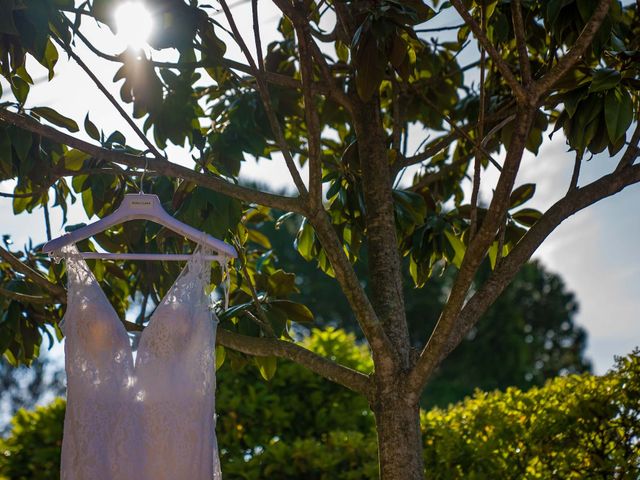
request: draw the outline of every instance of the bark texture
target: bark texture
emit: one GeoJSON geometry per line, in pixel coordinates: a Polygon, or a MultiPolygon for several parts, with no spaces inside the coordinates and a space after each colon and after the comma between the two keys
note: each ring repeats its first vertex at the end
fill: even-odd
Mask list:
{"type": "Polygon", "coordinates": [[[422,454],[422,437],[420,427],[418,402],[410,402],[402,389],[394,389],[385,393],[379,394],[376,402],[372,407],[375,417],[378,436],[378,451],[380,466],[380,478],[384,480],[421,480],[425,478],[424,465],[422,454]]]}

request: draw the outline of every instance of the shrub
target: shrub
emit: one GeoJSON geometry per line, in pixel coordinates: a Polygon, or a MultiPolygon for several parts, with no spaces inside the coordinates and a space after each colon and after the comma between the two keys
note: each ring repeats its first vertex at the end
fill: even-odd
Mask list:
{"type": "Polygon", "coordinates": [[[64,413],[66,403],[63,399],[56,399],[46,407],[38,407],[33,411],[19,410],[12,420],[12,431],[8,438],[0,440],[0,479],[21,480],[50,480],[59,476],[60,454],[62,439],[64,413]]]}
{"type": "Polygon", "coordinates": [[[640,475],[640,351],[636,350],[629,356],[618,360],[616,368],[606,376],[576,375],[549,380],[544,386],[524,392],[512,387],[505,392],[486,393],[478,391],[474,396],[446,410],[434,409],[422,415],[427,470],[433,479],[483,479],[490,478],[513,479],[553,478],[572,479],[600,478],[605,479],[638,479],[640,475]]]}
{"type": "MultiPolygon", "coordinates": [[[[524,392],[515,388],[493,393],[476,392],[474,396],[446,409],[436,409],[420,414],[424,437],[424,455],[428,478],[439,479],[577,479],[596,478],[637,480],[640,475],[640,349],[618,361],[616,368],[605,376],[575,375],[550,380],[544,386],[524,392]]],[[[258,380],[256,368],[239,367],[243,359],[231,355],[219,372],[218,403],[218,432],[225,478],[251,480],[270,478],[278,480],[360,480],[377,478],[377,463],[374,422],[365,399],[288,362],[279,362],[277,373],[270,382],[258,380]]],[[[33,480],[57,478],[65,401],[59,399],[32,412],[22,410],[13,418],[13,429],[9,437],[0,441],[0,480],[33,480]]],[[[306,342],[307,347],[367,372],[372,366],[365,348],[354,346],[353,337],[339,330],[315,331],[306,342]]]]}

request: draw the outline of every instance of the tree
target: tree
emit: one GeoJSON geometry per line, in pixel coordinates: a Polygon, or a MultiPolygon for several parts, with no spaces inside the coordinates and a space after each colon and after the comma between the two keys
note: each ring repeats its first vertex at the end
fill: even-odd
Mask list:
{"type": "MultiPolygon", "coordinates": [[[[2,3],[1,71],[16,98],[0,109],[1,179],[19,179],[13,194],[16,215],[46,204],[51,194],[63,211],[76,192],[89,216],[103,216],[113,209],[146,168],[149,186],[176,215],[197,227],[236,242],[241,254],[232,276],[232,306],[217,334],[221,345],[260,358],[266,374],[274,372],[274,357],[286,357],[365,396],[376,418],[381,479],[416,479],[424,477],[418,399],[439,365],[461,342],[546,237],[569,216],[640,181],[638,116],[638,7],[609,0],[579,1],[575,0],[424,3],[360,0],[346,2],[274,1],[281,13],[279,39],[263,48],[256,0],[251,1],[257,54],[252,54],[226,1],[220,2],[227,24],[221,24],[205,2],[166,0],[149,3],[157,22],[149,55],[135,51],[101,52],[84,33],[91,18],[110,26],[116,1],[96,0],[75,7],[71,0],[12,0],[2,3]],[[296,290],[294,275],[284,272],[265,252],[266,241],[255,233],[255,222],[272,207],[304,218],[297,239],[298,252],[338,282],[370,347],[376,373],[364,375],[304,348],[289,339],[289,322],[310,320],[309,309],[288,299],[296,290]],[[60,50],[70,56],[114,105],[140,140],[128,140],[119,132],[104,132],[86,116],[84,126],[88,137],[78,133],[78,123],[48,106],[28,104],[34,59],[54,76],[60,50]],[[533,194],[535,185],[514,185],[525,149],[536,152],[547,127],[563,131],[577,161],[567,193],[544,213],[521,207],[533,194]],[[434,270],[452,263],[457,270],[450,294],[426,343],[416,350],[411,343],[402,282],[407,273],[418,286],[427,282],[434,270]],[[235,183],[245,154],[286,163],[298,192],[293,197],[254,190],[235,183]],[[114,81],[122,81],[118,100],[77,53],[79,42],[118,68],[114,81]],[[425,22],[454,11],[463,19],[454,42],[424,39],[425,22]],[[586,156],[606,151],[618,164],[613,171],[589,183],[580,182],[580,168],[586,156]],[[499,178],[486,209],[477,203],[483,168],[500,170],[499,178]],[[169,161],[162,152],[168,144],[185,145],[194,158],[191,168],[169,161]],[[365,242],[370,286],[365,291],[354,270],[365,242]],[[411,156],[407,149],[416,125],[428,130],[417,154],[411,156]],[[399,173],[411,166],[420,166],[411,187],[395,187],[399,173]],[[486,256],[494,269],[483,284],[471,289],[486,256]],[[237,43],[247,61],[225,58],[226,41],[237,43]],[[461,51],[479,45],[479,53],[471,64],[460,65],[461,51]],[[175,62],[157,61],[157,51],[173,49],[180,55],[175,62]],[[470,197],[462,189],[468,170],[473,180],[470,197]],[[297,167],[308,163],[309,177],[304,181],[297,167]],[[409,272],[402,271],[402,257],[409,257],[409,272]],[[121,105],[132,105],[131,117],[121,105]],[[493,157],[504,150],[504,161],[493,157]]],[[[12,363],[29,362],[36,352],[46,324],[55,323],[64,310],[63,267],[33,252],[2,250],[2,348],[12,363]]],[[[121,268],[97,263],[95,272],[120,314],[133,299],[158,299],[176,274],[176,266],[126,264],[121,268]]],[[[95,242],[108,251],[125,249],[183,251],[186,243],[153,226],[122,228],[96,237],[95,242]]],[[[127,327],[142,329],[143,318],[127,327]]]]}
{"type": "MultiPolygon", "coordinates": [[[[585,330],[573,322],[578,308],[574,295],[566,290],[565,284],[559,276],[549,272],[538,262],[529,262],[517,273],[512,282],[496,300],[461,344],[440,367],[422,397],[422,407],[437,405],[445,406],[472,394],[476,388],[487,391],[515,386],[523,389],[543,385],[546,380],[555,376],[591,371],[591,365],[584,357],[587,335],[585,330]]],[[[357,335],[361,333],[347,301],[340,297],[340,290],[331,279],[290,249],[290,242],[299,228],[299,222],[291,219],[282,222],[276,230],[273,222],[266,222],[258,228],[269,240],[272,252],[285,270],[295,272],[300,291],[296,296],[315,312],[315,325],[344,327],[357,335]]],[[[428,332],[432,330],[454,279],[455,269],[449,268],[440,275],[433,275],[423,288],[416,289],[409,278],[405,280],[404,290],[407,320],[412,344],[417,348],[424,344],[428,332]]],[[[360,282],[368,288],[366,255],[356,269],[360,282]]],[[[491,271],[488,260],[479,273],[476,283],[481,285],[491,271]]]]}

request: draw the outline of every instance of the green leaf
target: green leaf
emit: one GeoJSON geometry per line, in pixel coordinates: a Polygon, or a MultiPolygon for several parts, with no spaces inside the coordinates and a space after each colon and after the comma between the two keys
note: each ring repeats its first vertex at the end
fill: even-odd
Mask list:
{"type": "Polygon", "coordinates": [[[514,213],[510,215],[515,221],[519,223],[528,227],[532,226],[541,218],[542,214],[540,211],[530,208],[526,208],[514,213]]]}
{"type": "Polygon", "coordinates": [[[314,319],[313,312],[305,305],[288,300],[276,299],[278,300],[271,300],[269,305],[273,305],[285,312],[289,320],[299,323],[312,323],[314,319]]]}
{"type": "Polygon", "coordinates": [[[17,76],[13,76],[11,80],[11,88],[13,93],[17,100],[21,104],[25,103],[30,90],[29,84],[21,78],[17,76]]]}
{"type": "Polygon", "coordinates": [[[536,185],[532,183],[524,184],[514,190],[511,195],[510,200],[509,209],[514,208],[524,203],[533,197],[536,189],[536,185]]]}
{"type": "Polygon", "coordinates": [[[266,249],[272,249],[271,244],[269,238],[261,232],[257,230],[253,229],[248,229],[248,240],[252,242],[261,246],[266,249]]]}
{"type": "Polygon", "coordinates": [[[272,379],[276,372],[277,366],[277,358],[273,356],[267,357],[255,357],[255,361],[263,378],[268,381],[272,379]]]}
{"type": "Polygon", "coordinates": [[[349,58],[349,50],[347,46],[342,42],[338,40],[339,41],[336,41],[334,46],[336,51],[337,56],[339,60],[345,63],[347,63],[349,58]]]}
{"type": "Polygon", "coordinates": [[[276,297],[282,297],[287,296],[297,291],[295,284],[295,274],[286,272],[282,269],[278,269],[269,276],[266,289],[269,294],[276,297]]]}
{"type": "Polygon", "coordinates": [[[221,345],[217,345],[215,348],[215,365],[216,371],[222,367],[226,358],[226,352],[225,348],[221,345]]]}
{"type": "Polygon", "coordinates": [[[89,136],[93,139],[97,141],[100,141],[100,134],[97,127],[95,125],[89,118],[89,114],[87,112],[87,114],[84,121],[84,126],[85,130],[89,136]]]}
{"type": "Polygon", "coordinates": [[[605,113],[606,127],[610,141],[615,144],[623,136],[630,126],[633,119],[633,104],[631,96],[626,89],[617,88],[608,91],[605,98],[604,115],[605,113]]]}
{"type": "Polygon", "coordinates": [[[619,71],[613,69],[607,68],[603,68],[595,71],[593,77],[591,84],[589,88],[589,93],[600,92],[598,91],[608,90],[618,85],[621,79],[621,75],[619,71]]]}
{"type": "Polygon", "coordinates": [[[464,244],[462,240],[449,230],[445,230],[444,233],[449,243],[453,249],[455,253],[454,258],[450,261],[458,268],[460,268],[466,250],[466,246],[464,244]]]}
{"type": "Polygon", "coordinates": [[[59,58],[58,52],[55,46],[51,40],[48,40],[46,46],[43,61],[44,59],[43,65],[49,70],[48,79],[50,80],[54,77],[54,68],[59,58]]]}
{"type": "Polygon", "coordinates": [[[299,230],[295,241],[295,245],[298,251],[305,260],[309,261],[314,258],[314,248],[313,250],[315,235],[313,229],[310,224],[307,223],[306,218],[302,223],[299,230]]]}
{"type": "Polygon", "coordinates": [[[76,149],[70,149],[64,156],[64,162],[65,168],[71,170],[76,171],[80,171],[85,161],[90,158],[90,155],[86,153],[76,149]]]}
{"type": "Polygon", "coordinates": [[[79,127],[75,121],[69,118],[64,116],[50,107],[35,107],[30,110],[55,125],[59,126],[68,130],[71,132],[75,132],[79,131],[79,127]]]}
{"type": "Polygon", "coordinates": [[[12,139],[13,147],[20,161],[23,162],[26,160],[32,145],[33,137],[31,133],[25,130],[19,129],[21,128],[16,128],[13,132],[12,139]]]}

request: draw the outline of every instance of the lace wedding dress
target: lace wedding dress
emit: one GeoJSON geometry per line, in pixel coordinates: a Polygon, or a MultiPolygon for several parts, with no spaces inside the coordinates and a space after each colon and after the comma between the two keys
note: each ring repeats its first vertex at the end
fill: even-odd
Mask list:
{"type": "Polygon", "coordinates": [[[67,403],[62,447],[61,480],[208,480],[221,478],[215,430],[214,404],[215,380],[214,350],[216,317],[209,308],[209,296],[204,292],[210,281],[210,265],[203,257],[209,253],[199,247],[154,312],[141,336],[135,362],[126,330],[96,279],[74,245],[55,253],[66,261],[68,284],[67,310],[60,326],[65,336],[65,367],[67,375],[67,403]]]}

